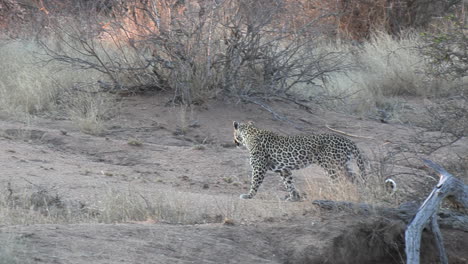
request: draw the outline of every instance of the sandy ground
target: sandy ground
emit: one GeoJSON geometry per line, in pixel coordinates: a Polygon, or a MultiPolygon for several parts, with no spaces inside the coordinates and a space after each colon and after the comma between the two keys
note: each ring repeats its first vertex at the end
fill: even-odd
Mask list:
{"type": "MultiPolygon", "coordinates": [[[[339,242],[349,229],[371,220],[359,215],[323,212],[312,206],[311,200],[322,198],[318,192],[297,203],[288,203],[280,200],[285,194],[277,175],[269,173],[256,200],[240,201],[237,197],[248,190],[250,169],[246,149],[234,148],[232,140],[232,121],[254,120],[258,126],[284,134],[314,133],[331,132],[329,127],[357,136],[352,138],[363,150],[371,163],[385,162],[378,167],[382,177],[393,177],[399,184],[399,189],[392,199],[393,204],[415,199],[423,199],[436,180],[417,158],[427,157],[447,166],[468,153],[468,141],[466,137],[428,154],[418,142],[422,134],[427,143],[439,138],[440,133],[428,132],[415,126],[396,122],[382,123],[378,121],[317,109],[311,114],[293,105],[279,102],[273,103],[278,112],[286,113],[292,123],[278,121],[267,111],[257,106],[215,101],[188,109],[180,106],[167,106],[168,96],[122,97],[119,113],[106,124],[108,128],[103,135],[95,136],[82,133],[69,120],[38,117],[27,124],[4,117],[0,118],[0,186],[4,192],[9,188],[17,192],[34,191],[41,188],[59,196],[62,201],[88,208],[98,208],[111,196],[120,193],[131,193],[177,207],[185,214],[176,221],[167,221],[171,218],[110,224],[92,223],[62,224],[0,225],[0,239],[11,244],[8,251],[22,263],[358,263],[345,258],[349,253],[339,251],[339,242]]],[[[451,256],[451,263],[468,263],[468,235],[462,231],[444,230],[451,256]]],[[[325,180],[323,171],[315,166],[294,173],[299,189],[325,180]]],[[[364,257],[360,256],[362,263],[402,263],[401,245],[397,245],[395,251],[364,257]]]]}

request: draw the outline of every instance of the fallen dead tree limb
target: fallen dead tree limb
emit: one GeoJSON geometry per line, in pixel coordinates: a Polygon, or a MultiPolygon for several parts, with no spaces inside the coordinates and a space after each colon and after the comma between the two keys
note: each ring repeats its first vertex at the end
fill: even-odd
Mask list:
{"type": "MultiPolygon", "coordinates": [[[[366,216],[372,216],[372,215],[389,219],[397,220],[401,220],[407,224],[413,219],[418,209],[418,205],[414,202],[403,203],[399,208],[392,208],[375,206],[364,203],[355,203],[343,201],[321,200],[314,200],[312,203],[321,209],[331,211],[336,211],[353,213],[366,216]]],[[[468,215],[448,210],[442,210],[438,214],[438,222],[441,227],[459,230],[466,232],[468,232],[468,215]]]]}
{"type": "MultiPolygon", "coordinates": [[[[311,202],[322,209],[332,211],[341,211],[353,213],[360,215],[369,216],[373,215],[390,219],[401,220],[407,223],[410,221],[415,214],[418,206],[414,203],[406,203],[402,204],[399,208],[391,208],[375,206],[369,204],[363,203],[356,203],[343,201],[321,200],[316,200],[311,202]]],[[[468,222],[468,216],[467,219],[468,222]]]]}
{"type": "Polygon", "coordinates": [[[464,185],[463,182],[453,176],[440,166],[432,161],[423,159],[423,161],[430,167],[437,171],[440,175],[440,179],[438,183],[431,193],[422,204],[411,222],[408,226],[405,233],[405,243],[407,259],[407,264],[420,264],[420,248],[422,231],[429,222],[433,233],[434,233],[439,253],[441,263],[448,263],[447,257],[443,243],[442,235],[437,222],[437,215],[441,202],[446,198],[450,199],[456,205],[465,209],[468,209],[468,186],[464,185]]]}

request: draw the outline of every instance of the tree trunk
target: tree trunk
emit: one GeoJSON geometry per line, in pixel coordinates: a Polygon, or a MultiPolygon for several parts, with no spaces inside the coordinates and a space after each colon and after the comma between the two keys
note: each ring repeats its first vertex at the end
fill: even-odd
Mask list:
{"type": "Polygon", "coordinates": [[[437,222],[437,213],[443,199],[448,198],[456,205],[463,208],[468,209],[468,186],[464,185],[462,181],[456,178],[440,166],[429,160],[423,160],[427,165],[437,171],[440,175],[440,180],[436,186],[420,207],[410,224],[409,224],[405,233],[407,264],[420,264],[420,248],[422,231],[426,225],[430,222],[432,231],[434,233],[437,246],[439,250],[440,261],[444,264],[448,262],[443,243],[442,235],[437,222]]]}

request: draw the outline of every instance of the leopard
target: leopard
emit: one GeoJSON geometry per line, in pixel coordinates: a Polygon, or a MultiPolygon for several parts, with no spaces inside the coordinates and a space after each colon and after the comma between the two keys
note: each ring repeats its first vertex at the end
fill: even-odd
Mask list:
{"type": "Polygon", "coordinates": [[[302,199],[301,195],[295,186],[292,175],[292,171],[300,169],[316,164],[323,168],[331,179],[335,179],[340,175],[346,175],[350,180],[354,182],[358,179],[365,179],[365,161],[362,152],[353,141],[341,135],[329,133],[288,136],[284,136],[269,130],[257,128],[255,124],[251,121],[244,123],[233,121],[234,133],[234,142],[237,147],[245,146],[249,153],[252,170],[250,189],[248,193],[239,195],[241,199],[252,199],[256,194],[263,181],[267,171],[272,171],[280,175],[285,188],[288,193],[284,200],[291,201],[298,201],[302,199]],[[359,170],[359,175],[353,172],[350,166],[350,162],[354,159],[359,170]]]}

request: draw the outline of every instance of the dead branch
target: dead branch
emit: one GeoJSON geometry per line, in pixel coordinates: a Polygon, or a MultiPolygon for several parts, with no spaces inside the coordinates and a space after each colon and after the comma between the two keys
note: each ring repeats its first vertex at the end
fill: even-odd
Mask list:
{"type": "Polygon", "coordinates": [[[360,136],[352,134],[347,133],[343,131],[331,128],[327,123],[325,126],[325,127],[330,130],[347,136],[352,137],[368,139],[375,140],[374,138],[370,137],[360,136]]]}
{"type": "Polygon", "coordinates": [[[272,107],[260,100],[248,96],[242,95],[241,98],[246,101],[257,105],[261,107],[272,114],[275,119],[282,121],[284,121],[290,124],[295,128],[299,130],[303,130],[303,127],[295,123],[286,117],[276,112],[272,107]]]}
{"type": "Polygon", "coordinates": [[[446,198],[450,198],[454,203],[463,208],[468,209],[468,186],[463,184],[464,183],[449,173],[439,165],[429,160],[423,159],[424,162],[430,167],[437,171],[440,175],[440,179],[437,185],[419,208],[415,216],[407,228],[405,235],[407,262],[409,264],[420,264],[420,248],[422,231],[426,225],[430,222],[432,231],[434,233],[439,253],[441,263],[448,263],[442,237],[437,221],[437,215],[441,202],[446,198]]]}
{"type": "MultiPolygon", "coordinates": [[[[418,209],[416,202],[408,202],[404,203],[397,208],[380,207],[364,203],[356,203],[343,201],[321,200],[314,200],[312,203],[321,209],[329,211],[334,211],[347,212],[367,216],[373,215],[389,219],[400,220],[408,224],[414,217],[418,209]]],[[[445,210],[438,213],[439,218],[438,221],[441,227],[459,230],[466,232],[468,232],[468,215],[449,210],[445,210]]]]}

